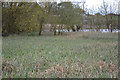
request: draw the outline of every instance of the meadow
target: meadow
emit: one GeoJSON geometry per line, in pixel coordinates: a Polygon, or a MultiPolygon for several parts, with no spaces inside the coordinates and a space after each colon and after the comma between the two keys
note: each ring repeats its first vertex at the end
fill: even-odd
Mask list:
{"type": "Polygon", "coordinates": [[[72,32],[68,33],[64,33],[62,36],[44,35],[44,34],[40,36],[34,35],[35,36],[19,35],[11,35],[8,37],[3,37],[2,42],[2,60],[3,58],[2,71],[3,71],[2,76],[4,78],[54,78],[58,77],[61,78],[88,78],[114,78],[118,77],[118,33],[111,33],[91,32],[72,32]]]}

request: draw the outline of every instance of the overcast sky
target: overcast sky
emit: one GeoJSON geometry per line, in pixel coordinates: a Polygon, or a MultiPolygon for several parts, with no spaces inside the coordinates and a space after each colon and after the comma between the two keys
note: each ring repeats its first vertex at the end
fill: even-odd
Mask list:
{"type": "MultiPolygon", "coordinates": [[[[100,5],[101,3],[102,5],[103,0],[68,0],[74,2],[80,2],[85,1],[87,6],[85,7],[89,8],[92,8],[100,5]]],[[[104,0],[104,1],[109,3],[113,3],[117,4],[120,0],[104,0]]],[[[62,0],[60,1],[64,1],[65,0],[62,0]]],[[[66,0],[65,1],[69,1],[67,0],[66,0]]],[[[58,1],[59,1],[59,0],[58,0],[58,1]]]]}
{"type": "MultiPolygon", "coordinates": [[[[57,0],[57,2],[64,1],[78,2],[82,2],[85,1],[85,8],[92,10],[96,10],[98,7],[99,6],[102,4],[103,0],[57,0]]],[[[105,0],[103,1],[110,3],[108,4],[113,4],[113,2],[118,10],[118,3],[120,0],[105,0]]]]}
{"type": "MultiPolygon", "coordinates": [[[[86,0],[86,5],[88,5],[87,8],[92,8],[100,5],[101,3],[102,5],[103,0],[86,0]]],[[[109,2],[110,4],[113,3],[117,4],[119,0],[104,0],[105,2],[109,2]]]]}
{"type": "MultiPolygon", "coordinates": [[[[102,4],[103,3],[103,0],[47,0],[47,1],[52,1],[53,2],[55,1],[56,2],[57,1],[57,3],[60,3],[61,1],[66,2],[70,1],[74,3],[80,3],[81,4],[80,2],[85,2],[85,9],[86,11],[89,10],[90,14],[93,14],[95,13],[98,12],[98,7],[100,7],[102,4]],[[91,13],[91,12],[94,12],[94,13],[91,13]]],[[[108,4],[112,4],[113,5],[114,4],[113,8],[114,7],[114,10],[116,7],[117,13],[118,13],[118,1],[120,6],[120,0],[104,0],[105,2],[107,2],[108,4]]],[[[41,1],[41,0],[37,0],[37,1],[41,1]]],[[[43,2],[44,0],[42,0],[43,2]]],[[[46,0],[45,0],[46,1],[46,0]]],[[[119,8],[120,9],[120,8],[119,8]]],[[[119,10],[120,11],[120,10],[119,10]]],[[[116,13],[116,12],[115,13],[116,13]]]]}
{"type": "MultiPolygon", "coordinates": [[[[96,13],[99,6],[101,6],[101,5],[103,2],[103,0],[75,0],[71,0],[69,1],[77,2],[81,2],[85,1],[85,8],[86,8],[90,10],[94,10],[91,12],[95,11],[93,12],[96,13]]],[[[120,0],[104,0],[106,2],[109,4],[113,4],[112,5],[114,4],[115,8],[118,9],[118,3],[120,0]]],[[[120,4],[119,3],[119,5],[120,5],[120,4]]]]}

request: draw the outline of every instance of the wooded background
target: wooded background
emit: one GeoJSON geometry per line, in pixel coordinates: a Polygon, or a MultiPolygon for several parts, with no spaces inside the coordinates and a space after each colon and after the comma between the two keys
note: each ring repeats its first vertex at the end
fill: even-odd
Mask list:
{"type": "Polygon", "coordinates": [[[100,6],[98,6],[98,12],[94,14],[90,14],[90,12],[94,12],[95,11],[85,10],[85,1],[84,3],[80,3],[64,2],[59,3],[55,2],[2,2],[2,31],[3,35],[15,34],[19,34],[25,32],[34,32],[39,31],[39,35],[41,35],[42,31],[46,30],[50,30],[51,31],[56,35],[56,30],[58,30],[58,35],[62,34],[62,30],[69,30],[67,31],[72,30],[73,32],[78,31],[81,29],[96,29],[98,32],[100,28],[101,29],[108,29],[112,32],[113,30],[118,28],[118,16],[120,16],[118,13],[115,13],[117,9],[116,10],[116,5],[112,5],[107,3],[108,2],[103,1],[103,4],[100,6]]]}

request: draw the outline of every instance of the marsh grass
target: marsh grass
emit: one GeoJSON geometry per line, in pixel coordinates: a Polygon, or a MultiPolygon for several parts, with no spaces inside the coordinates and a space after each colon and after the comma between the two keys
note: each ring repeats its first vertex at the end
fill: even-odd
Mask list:
{"type": "Polygon", "coordinates": [[[2,52],[3,62],[2,68],[3,72],[2,76],[5,78],[11,77],[12,78],[26,78],[24,77],[39,78],[43,77],[47,78],[51,77],[56,78],[56,77],[60,77],[87,78],[109,78],[114,77],[114,78],[118,77],[118,63],[117,59],[118,53],[118,34],[116,33],[100,33],[88,32],[86,33],[80,32],[76,33],[65,33],[65,35],[61,36],[43,36],[45,35],[39,36],[29,36],[23,35],[25,36],[20,35],[16,35],[3,38],[2,52]]]}

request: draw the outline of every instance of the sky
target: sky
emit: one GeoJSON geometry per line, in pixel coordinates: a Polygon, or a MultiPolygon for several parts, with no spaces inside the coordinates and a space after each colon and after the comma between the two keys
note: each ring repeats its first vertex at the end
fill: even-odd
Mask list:
{"type": "MultiPolygon", "coordinates": [[[[102,4],[103,0],[85,0],[86,1],[86,5],[88,5],[87,8],[92,8],[97,6],[101,6],[99,5],[102,4]]],[[[120,0],[104,0],[106,2],[111,3],[109,4],[113,3],[117,4],[118,2],[119,1],[120,1],[120,0]]]]}
{"type": "MultiPolygon", "coordinates": [[[[91,0],[86,0],[86,8],[89,9],[93,10],[97,12],[99,6],[101,6],[103,2],[103,0],[91,0]]],[[[114,4],[116,9],[118,9],[118,3],[120,0],[104,0],[106,2],[109,4],[114,4]]],[[[112,5],[112,7],[113,7],[113,6],[112,5]]]]}

